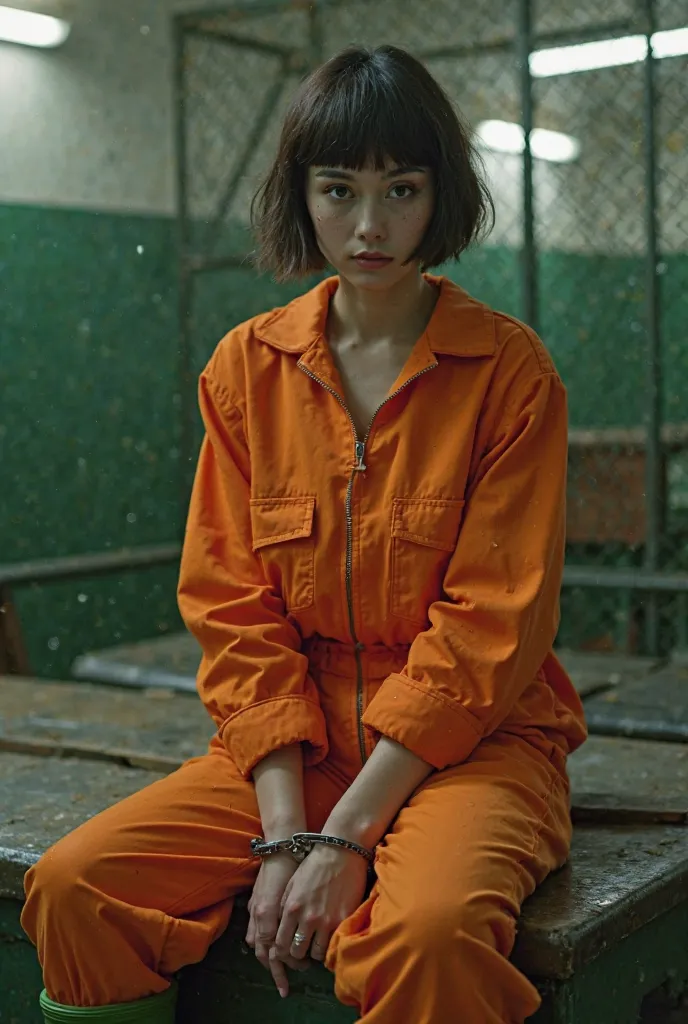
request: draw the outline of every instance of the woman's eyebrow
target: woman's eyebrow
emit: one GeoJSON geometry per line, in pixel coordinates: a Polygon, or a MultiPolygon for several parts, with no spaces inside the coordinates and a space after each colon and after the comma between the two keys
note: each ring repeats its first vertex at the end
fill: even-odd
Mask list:
{"type": "Polygon", "coordinates": [[[397,167],[385,173],[384,177],[388,179],[406,174],[417,173],[425,173],[426,168],[414,166],[404,166],[400,167],[397,167]]]}
{"type": "Polygon", "coordinates": [[[315,178],[334,178],[350,180],[354,180],[354,175],[351,173],[341,169],[331,168],[320,168],[315,173],[315,178]]]}
{"type": "MultiPolygon", "coordinates": [[[[324,167],[315,171],[315,178],[332,178],[350,180],[354,180],[355,176],[353,173],[339,168],[330,168],[324,167]]],[[[406,174],[417,173],[425,173],[427,169],[422,167],[414,166],[394,167],[383,175],[384,179],[389,179],[406,174]]]]}

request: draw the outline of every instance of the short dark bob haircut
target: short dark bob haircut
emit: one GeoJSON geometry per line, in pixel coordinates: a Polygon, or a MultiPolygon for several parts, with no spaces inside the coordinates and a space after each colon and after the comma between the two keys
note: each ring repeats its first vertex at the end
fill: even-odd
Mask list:
{"type": "Polygon", "coordinates": [[[462,252],[494,224],[494,205],[481,172],[482,165],[468,131],[443,90],[424,66],[403,49],[385,45],[371,50],[360,47],[347,48],[311,73],[301,84],[285,116],[275,162],[253,200],[251,216],[259,247],[258,264],[281,281],[324,269],[327,263],[318,247],[306,200],[306,177],[309,166],[331,166],[359,170],[369,166],[382,170],[387,157],[398,166],[428,166],[434,179],[435,201],[434,213],[423,240],[409,259],[418,259],[423,270],[460,257],[462,252]]]}

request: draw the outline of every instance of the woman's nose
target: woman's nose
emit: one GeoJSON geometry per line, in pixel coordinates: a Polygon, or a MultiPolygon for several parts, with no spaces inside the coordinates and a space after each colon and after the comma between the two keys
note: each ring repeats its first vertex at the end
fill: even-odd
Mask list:
{"type": "Polygon", "coordinates": [[[359,209],[355,232],[357,238],[362,241],[369,242],[375,240],[383,240],[386,236],[387,232],[384,213],[380,208],[378,203],[362,203],[359,209]]]}

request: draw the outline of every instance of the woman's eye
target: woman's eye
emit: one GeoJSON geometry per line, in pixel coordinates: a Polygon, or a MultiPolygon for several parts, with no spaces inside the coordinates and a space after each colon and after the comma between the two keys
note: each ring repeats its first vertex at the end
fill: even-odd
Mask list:
{"type": "Polygon", "coordinates": [[[396,199],[402,199],[407,198],[415,192],[415,189],[411,186],[406,184],[394,185],[390,190],[390,195],[396,199]]]}
{"type": "Polygon", "coordinates": [[[341,200],[349,197],[350,191],[348,187],[343,185],[333,185],[326,190],[326,194],[331,196],[336,199],[341,200]]]}

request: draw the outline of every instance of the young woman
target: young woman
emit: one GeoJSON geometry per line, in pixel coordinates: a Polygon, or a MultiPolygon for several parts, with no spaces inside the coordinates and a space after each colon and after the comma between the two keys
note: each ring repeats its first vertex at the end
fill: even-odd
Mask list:
{"type": "Polygon", "coordinates": [[[328,62],[303,83],[286,118],[277,158],[258,199],[256,217],[263,264],[284,278],[332,266],[338,273],[290,304],[237,327],[221,342],[200,380],[200,402],[206,430],[190,510],[179,588],[181,613],[203,648],[198,688],[219,730],[207,755],[100,815],[57,844],[27,875],[24,926],[38,947],[47,987],[42,999],[46,1020],[72,1020],[172,1021],[170,978],[185,964],[200,960],[227,925],[234,895],[252,887],[247,939],[285,997],[289,969],[322,960],[335,974],[337,996],[369,1024],[493,1024],[524,1021],[540,1004],[535,987],[509,962],[521,903],[567,857],[570,836],[565,756],[584,740],[583,710],[553,651],[563,556],[567,434],[565,390],[542,343],[528,327],[477,302],[448,280],[425,272],[464,251],[487,220],[491,205],[466,132],[436,81],[410,55],[391,47],[348,50],[328,62]]]}

